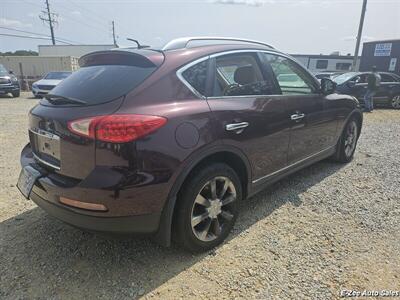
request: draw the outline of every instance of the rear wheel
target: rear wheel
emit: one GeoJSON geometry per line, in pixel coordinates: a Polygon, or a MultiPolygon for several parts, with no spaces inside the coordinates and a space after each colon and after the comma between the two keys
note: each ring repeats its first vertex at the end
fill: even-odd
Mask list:
{"type": "Polygon", "coordinates": [[[228,165],[217,163],[201,169],[199,172],[194,173],[194,177],[189,180],[185,185],[180,195],[174,223],[174,228],[176,235],[177,242],[182,246],[187,249],[194,252],[199,252],[208,250],[223,242],[230,232],[236,220],[238,212],[238,203],[242,197],[242,190],[240,181],[236,173],[228,165]]]}
{"type": "Polygon", "coordinates": [[[337,146],[336,154],[334,155],[334,159],[339,162],[345,163],[350,162],[353,158],[357,143],[359,135],[359,125],[356,119],[353,116],[347,123],[342,133],[341,137],[337,146]]]}
{"type": "Polygon", "coordinates": [[[392,97],[390,101],[390,106],[394,109],[400,109],[400,95],[396,95],[392,97]]]}

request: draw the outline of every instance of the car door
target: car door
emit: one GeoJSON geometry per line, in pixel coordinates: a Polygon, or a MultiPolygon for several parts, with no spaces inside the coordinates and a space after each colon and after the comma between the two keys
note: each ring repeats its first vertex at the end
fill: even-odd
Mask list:
{"type": "Polygon", "coordinates": [[[234,147],[241,150],[247,157],[251,165],[253,182],[257,182],[261,180],[267,175],[283,168],[287,165],[287,155],[291,122],[288,118],[285,103],[279,93],[271,74],[267,73],[261,66],[258,51],[242,50],[212,55],[210,59],[211,74],[210,95],[207,100],[215,119],[215,128],[220,139],[228,147],[234,147]]]}
{"type": "Polygon", "coordinates": [[[368,88],[368,79],[369,73],[361,73],[351,79],[350,79],[348,83],[351,89],[351,95],[355,96],[355,97],[363,102],[363,100],[368,88]]]}
{"type": "Polygon", "coordinates": [[[332,147],[336,144],[336,134],[339,110],[338,103],[330,100],[328,96],[323,95],[320,91],[319,83],[304,69],[298,64],[288,57],[270,53],[263,53],[265,63],[270,65],[278,83],[281,95],[280,99],[285,101],[287,109],[287,114],[286,119],[291,123],[290,140],[288,155],[288,164],[293,164],[297,162],[308,158],[332,147]]]}
{"type": "Polygon", "coordinates": [[[378,103],[385,104],[395,95],[399,95],[400,87],[400,83],[395,77],[390,74],[384,73],[380,73],[381,78],[381,82],[376,95],[374,98],[378,103]]]}

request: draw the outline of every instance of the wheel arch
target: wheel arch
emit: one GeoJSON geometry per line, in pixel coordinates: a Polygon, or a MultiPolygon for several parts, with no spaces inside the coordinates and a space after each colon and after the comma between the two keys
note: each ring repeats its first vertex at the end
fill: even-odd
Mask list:
{"type": "Polygon", "coordinates": [[[155,237],[156,241],[165,246],[170,246],[171,240],[173,215],[174,216],[178,195],[181,189],[187,181],[190,176],[195,173],[197,169],[214,162],[220,162],[225,163],[235,171],[239,177],[242,185],[243,199],[245,199],[250,192],[249,190],[251,186],[251,169],[249,161],[242,151],[234,147],[218,146],[201,152],[203,153],[195,153],[191,155],[192,159],[189,158],[174,183],[170,191],[169,195],[162,212],[158,231],[155,237]]]}
{"type": "Polygon", "coordinates": [[[361,131],[363,123],[363,114],[361,110],[357,108],[357,109],[352,110],[345,119],[341,126],[339,132],[338,130],[338,135],[337,137],[340,141],[340,138],[342,135],[347,123],[348,123],[351,118],[355,118],[359,126],[359,129],[358,136],[360,136],[361,131]]]}
{"type": "Polygon", "coordinates": [[[360,136],[363,123],[363,116],[361,111],[359,110],[354,110],[350,115],[346,121],[346,125],[349,119],[350,120],[351,118],[355,118],[359,126],[359,129],[358,136],[360,136]]]}

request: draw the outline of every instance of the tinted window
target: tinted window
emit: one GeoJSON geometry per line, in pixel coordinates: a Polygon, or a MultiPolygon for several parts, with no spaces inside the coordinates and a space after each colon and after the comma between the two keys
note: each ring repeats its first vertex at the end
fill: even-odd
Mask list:
{"type": "Polygon", "coordinates": [[[381,82],[397,82],[397,80],[390,75],[386,74],[382,74],[381,72],[380,76],[381,74],[381,82]]]}
{"type": "Polygon", "coordinates": [[[271,67],[279,84],[282,94],[310,94],[315,92],[315,83],[311,76],[306,74],[298,65],[286,58],[281,56],[263,53],[267,61],[271,67]]]}
{"type": "Polygon", "coordinates": [[[97,65],[93,66],[83,67],[73,73],[54,88],[51,92],[51,94],[71,98],[79,99],[88,102],[88,104],[97,104],[111,101],[124,95],[136,87],[148,77],[156,68],[155,66],[143,66],[121,65],[97,65]]]}
{"type": "Polygon", "coordinates": [[[327,69],[328,65],[328,60],[317,60],[316,64],[316,68],[319,69],[327,69]]]}
{"type": "Polygon", "coordinates": [[[240,96],[263,95],[267,95],[274,94],[274,87],[271,80],[264,80],[264,78],[258,63],[256,53],[241,53],[239,54],[233,54],[220,56],[216,58],[215,80],[213,90],[213,96],[240,96]]]}
{"type": "Polygon", "coordinates": [[[341,84],[345,82],[355,76],[358,73],[352,72],[348,72],[350,73],[345,73],[337,76],[333,79],[337,84],[341,84]]]}
{"type": "Polygon", "coordinates": [[[206,83],[208,64],[208,60],[205,60],[189,68],[182,73],[183,78],[197,91],[201,94],[205,96],[206,88],[206,83]]]}

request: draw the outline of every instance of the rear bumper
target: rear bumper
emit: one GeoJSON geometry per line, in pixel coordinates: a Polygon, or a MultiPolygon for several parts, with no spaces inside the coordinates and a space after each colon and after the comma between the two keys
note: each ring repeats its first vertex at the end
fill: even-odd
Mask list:
{"type": "MultiPolygon", "coordinates": [[[[74,179],[56,174],[53,171],[42,166],[34,159],[29,143],[23,150],[21,154],[21,163],[22,167],[29,165],[39,171],[43,175],[36,182],[32,190],[29,198],[49,214],[60,220],[77,227],[95,231],[114,233],[139,234],[149,234],[156,233],[159,227],[161,213],[161,209],[155,209],[147,200],[146,195],[141,188],[130,191],[116,191],[101,187],[100,181],[102,180],[100,172],[94,171],[90,179],[96,186],[90,185],[88,181],[74,179]],[[60,202],[60,197],[64,197],[78,201],[89,203],[97,203],[107,206],[107,211],[95,211],[67,205],[60,202]]],[[[107,181],[102,183],[107,185],[107,181]]]]}
{"type": "Polygon", "coordinates": [[[154,214],[139,216],[112,217],[90,216],[81,214],[62,206],[62,204],[57,205],[42,198],[33,192],[29,198],[50,215],[64,222],[77,227],[89,230],[113,233],[122,233],[131,234],[135,233],[140,234],[150,234],[157,231],[160,217],[160,214],[154,214]]]}

